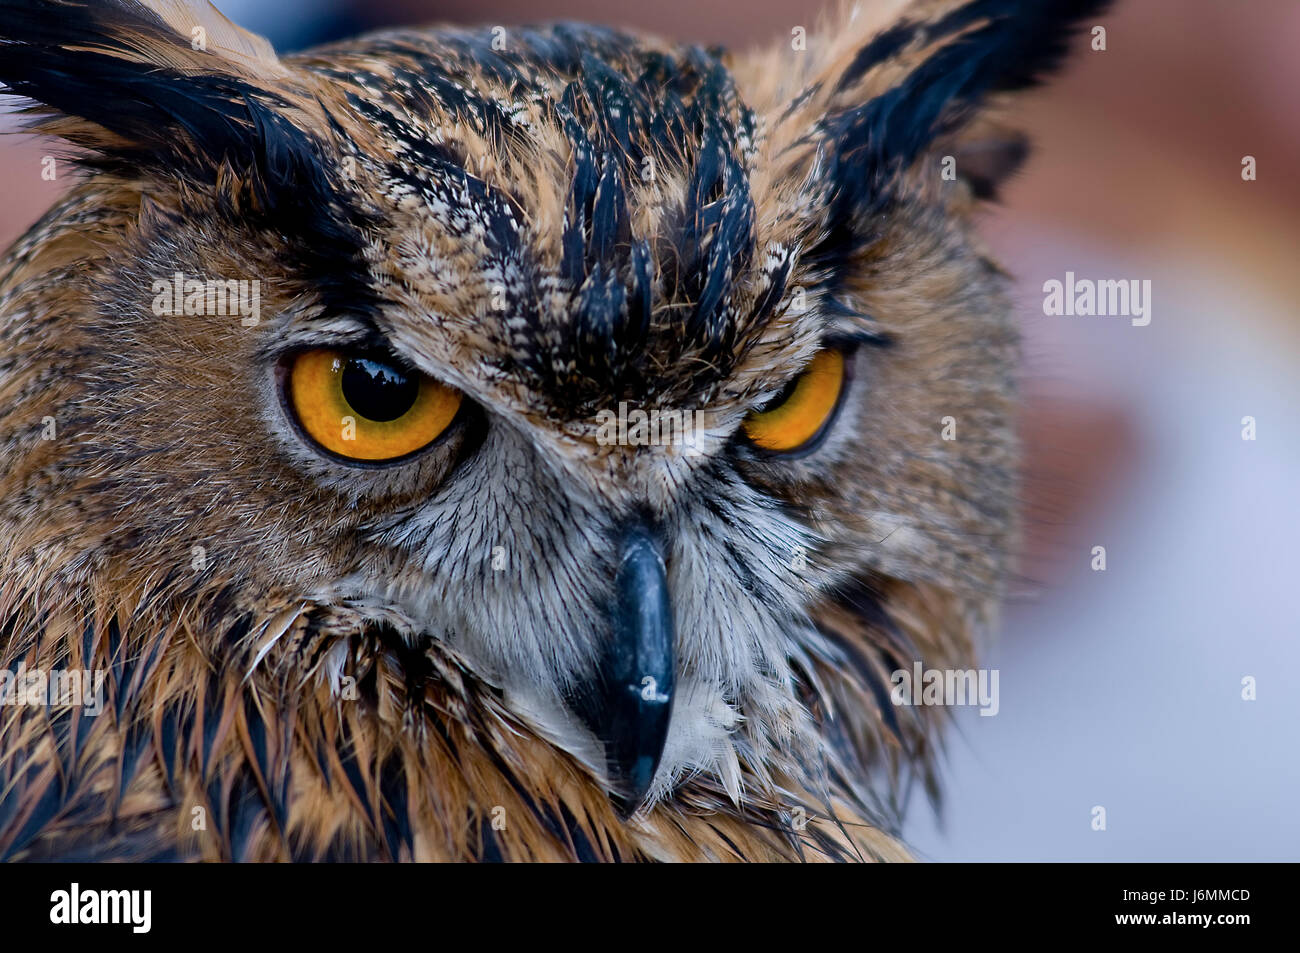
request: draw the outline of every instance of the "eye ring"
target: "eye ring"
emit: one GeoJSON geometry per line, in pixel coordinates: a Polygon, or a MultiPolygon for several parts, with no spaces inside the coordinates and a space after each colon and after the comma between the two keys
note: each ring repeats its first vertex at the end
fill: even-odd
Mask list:
{"type": "Polygon", "coordinates": [[[392,356],[381,351],[325,348],[312,348],[289,355],[280,367],[282,402],[302,437],[322,454],[353,466],[385,466],[404,461],[426,449],[451,429],[465,403],[461,393],[420,372],[407,369],[392,356]]]}
{"type": "Polygon", "coordinates": [[[852,378],[852,350],[831,346],[820,350],[799,375],[794,378],[776,398],[749,414],[741,426],[749,444],[768,455],[793,458],[809,454],[820,446],[837,418],[852,378]]]}

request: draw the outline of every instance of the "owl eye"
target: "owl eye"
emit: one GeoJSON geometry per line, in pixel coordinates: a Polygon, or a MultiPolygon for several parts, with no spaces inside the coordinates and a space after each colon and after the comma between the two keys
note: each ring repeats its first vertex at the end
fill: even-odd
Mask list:
{"type": "Polygon", "coordinates": [[[350,460],[374,462],[398,460],[426,447],[445,431],[455,418],[462,402],[462,394],[420,373],[401,369],[382,356],[329,349],[315,349],[302,352],[292,359],[288,372],[287,388],[290,407],[305,434],[327,452],[350,460]]]}
{"type": "Polygon", "coordinates": [[[846,376],[845,356],[840,350],[828,348],[818,352],[802,373],[772,402],[747,417],[743,425],[746,436],[757,447],[775,453],[788,453],[812,447],[824,433],[840,403],[846,376]]]}

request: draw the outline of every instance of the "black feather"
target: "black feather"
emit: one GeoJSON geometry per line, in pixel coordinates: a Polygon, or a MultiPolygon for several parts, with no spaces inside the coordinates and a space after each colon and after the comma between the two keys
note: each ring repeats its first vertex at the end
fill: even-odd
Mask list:
{"type": "Polygon", "coordinates": [[[968,31],[939,47],[894,87],[865,103],[830,115],[825,121],[832,157],[827,176],[830,194],[830,234],[813,255],[835,255],[866,229],[869,218],[891,201],[890,183],[939,137],[951,132],[968,121],[981,101],[990,94],[1023,89],[1036,83],[1042,74],[1057,66],[1065,55],[1072,30],[1083,18],[1102,12],[1110,0],[972,0],[929,26],[901,25],[881,34],[861,51],[840,82],[846,87],[873,65],[900,49],[917,32],[930,41],[963,30],[968,31]]]}

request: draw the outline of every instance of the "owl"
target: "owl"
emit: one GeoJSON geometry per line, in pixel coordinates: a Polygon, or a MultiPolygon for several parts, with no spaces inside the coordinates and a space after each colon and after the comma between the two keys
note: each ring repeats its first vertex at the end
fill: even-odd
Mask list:
{"type": "Polygon", "coordinates": [[[972,220],[1026,151],[1009,118],[1017,94],[1062,60],[1095,0],[928,0],[860,3],[745,55],[586,25],[391,30],[285,57],[202,2],[187,0],[3,0],[0,4],[0,82],[78,173],[59,203],[6,253],[0,277],[0,857],[22,860],[907,860],[899,825],[915,790],[934,796],[944,708],[896,704],[897,671],[967,668],[994,615],[1016,536],[1015,337],[1005,273],[979,243],[972,220]]]}

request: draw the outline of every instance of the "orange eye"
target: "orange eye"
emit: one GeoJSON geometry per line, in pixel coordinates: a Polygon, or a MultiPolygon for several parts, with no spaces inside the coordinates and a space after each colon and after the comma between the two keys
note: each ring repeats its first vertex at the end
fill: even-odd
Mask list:
{"type": "Polygon", "coordinates": [[[834,349],[825,349],[816,354],[805,370],[777,400],[762,410],[751,413],[743,424],[744,431],[752,443],[762,449],[774,452],[792,452],[809,445],[823,432],[838,406],[844,385],[846,371],[844,353],[834,349]]]}
{"type": "Polygon", "coordinates": [[[393,460],[409,455],[433,442],[452,422],[462,402],[462,394],[417,372],[408,372],[376,356],[325,349],[302,352],[293,360],[288,377],[289,402],[304,432],[326,451],[347,459],[372,462],[393,460]]]}

